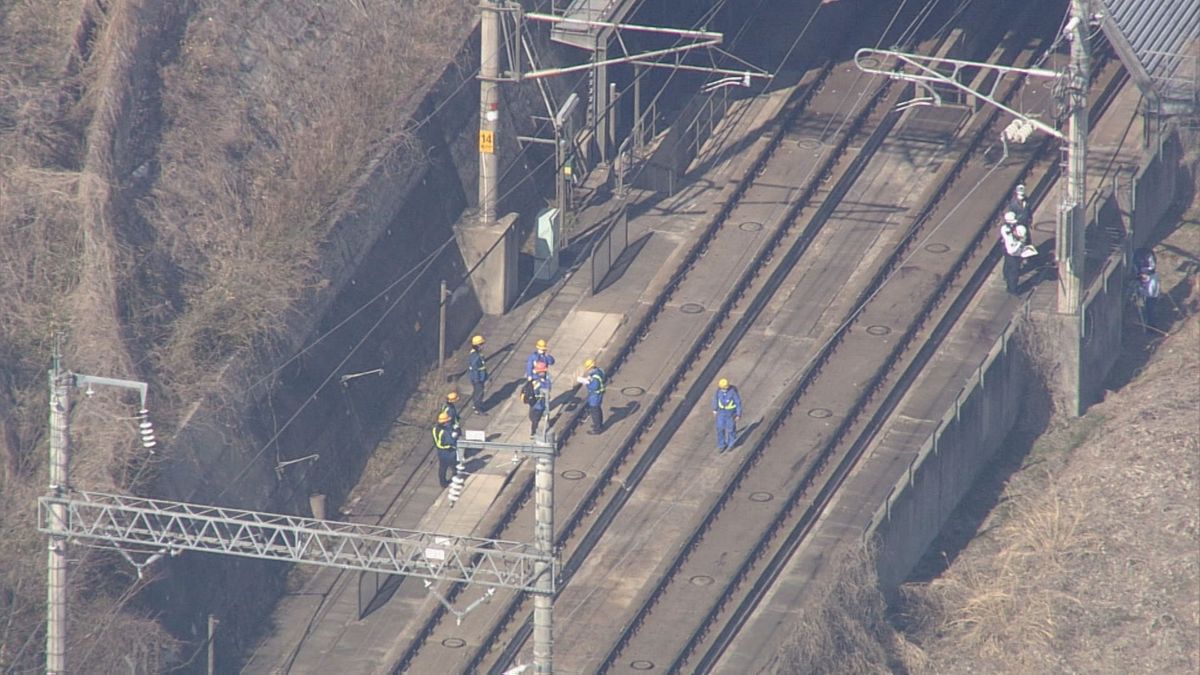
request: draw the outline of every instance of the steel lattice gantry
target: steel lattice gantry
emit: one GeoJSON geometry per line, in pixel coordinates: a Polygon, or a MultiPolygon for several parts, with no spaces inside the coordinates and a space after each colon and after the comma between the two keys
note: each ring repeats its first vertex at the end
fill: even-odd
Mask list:
{"type": "Polygon", "coordinates": [[[553,557],[539,551],[536,545],[322,520],[201,505],[74,490],[61,496],[40,496],[38,530],[86,540],[173,554],[186,550],[319,565],[517,589],[535,593],[555,588],[554,576],[557,572],[553,557]],[[541,583],[543,570],[551,576],[549,585],[541,583]],[[61,522],[52,522],[56,512],[64,514],[61,522]]]}

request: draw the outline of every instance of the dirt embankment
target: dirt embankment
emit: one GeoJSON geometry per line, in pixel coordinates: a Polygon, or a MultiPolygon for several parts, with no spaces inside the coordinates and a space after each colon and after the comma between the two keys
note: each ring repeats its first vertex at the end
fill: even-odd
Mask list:
{"type": "MultiPolygon", "coordinates": [[[[67,365],[77,371],[148,380],[160,435],[167,438],[195,401],[219,379],[223,365],[249,350],[271,346],[299,315],[311,326],[318,318],[296,308],[329,285],[320,246],[339,213],[354,209],[355,186],[381,156],[400,166],[427,160],[412,142],[414,121],[426,91],[453,60],[474,23],[478,8],[462,0],[439,0],[414,11],[411,3],[237,2],[233,0],[1,0],[0,10],[0,148],[0,290],[7,302],[0,319],[0,435],[5,471],[0,496],[0,612],[6,619],[0,637],[0,669],[37,667],[40,655],[44,544],[34,527],[33,498],[44,486],[45,364],[55,329],[68,329],[67,365]]],[[[125,668],[124,655],[147,667],[170,657],[171,640],[141,612],[123,611],[141,585],[130,582],[129,568],[95,551],[80,549],[73,578],[69,659],[103,673],[125,668]]],[[[77,435],[72,477],[76,486],[122,490],[153,475],[139,454],[129,400],[101,393],[75,409],[72,422],[77,435]]]]}

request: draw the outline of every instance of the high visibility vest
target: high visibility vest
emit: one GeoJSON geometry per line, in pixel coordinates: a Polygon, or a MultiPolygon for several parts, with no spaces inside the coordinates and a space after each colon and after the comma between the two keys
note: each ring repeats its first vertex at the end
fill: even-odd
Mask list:
{"type": "Polygon", "coordinates": [[[718,408],[722,410],[734,411],[737,407],[735,398],[731,390],[727,393],[723,392],[718,395],[718,408]]]}
{"type": "Polygon", "coordinates": [[[604,375],[603,371],[598,368],[594,368],[590,374],[590,378],[598,383],[598,387],[591,393],[599,394],[601,395],[605,393],[606,387],[604,375]]]}
{"type": "Polygon", "coordinates": [[[452,449],[452,445],[445,442],[445,434],[446,430],[441,424],[433,426],[432,433],[436,448],[440,450],[445,450],[452,449]]]}

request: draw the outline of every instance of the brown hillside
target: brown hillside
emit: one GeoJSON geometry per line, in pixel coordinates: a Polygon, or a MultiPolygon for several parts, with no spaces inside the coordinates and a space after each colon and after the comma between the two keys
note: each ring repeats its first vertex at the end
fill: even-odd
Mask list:
{"type": "Polygon", "coordinates": [[[1194,209],[1170,236],[1155,247],[1165,291],[1161,316],[1174,318],[1169,335],[1142,336],[1138,325],[1127,325],[1125,350],[1111,380],[1112,392],[1082,418],[1063,423],[1042,436],[1003,491],[998,505],[982,524],[976,537],[940,577],[928,584],[909,586],[909,616],[918,627],[907,637],[921,647],[909,652],[911,672],[952,673],[1200,673],[1200,321],[1198,317],[1197,272],[1200,268],[1200,210],[1194,209]]]}

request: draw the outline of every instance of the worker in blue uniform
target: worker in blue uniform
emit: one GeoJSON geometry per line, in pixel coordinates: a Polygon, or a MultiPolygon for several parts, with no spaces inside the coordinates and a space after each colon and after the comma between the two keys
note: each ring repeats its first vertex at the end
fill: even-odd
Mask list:
{"type": "Polygon", "coordinates": [[[468,376],[473,388],[472,399],[474,411],[479,414],[486,414],[484,404],[488,374],[486,363],[483,353],[483,347],[486,339],[481,335],[474,335],[471,340],[471,348],[468,359],[468,376]]]}
{"type": "Polygon", "coordinates": [[[548,352],[546,340],[540,339],[536,342],[534,352],[530,354],[527,360],[525,373],[527,379],[532,379],[535,373],[534,370],[536,364],[542,364],[547,367],[554,365],[555,361],[554,357],[548,352]]]}
{"type": "Polygon", "coordinates": [[[539,423],[549,407],[550,400],[551,382],[547,374],[547,365],[543,363],[536,363],[533,368],[533,373],[527,385],[527,398],[526,402],[529,406],[529,417],[531,424],[531,438],[536,439],[539,423]]]}
{"type": "Polygon", "coordinates": [[[718,382],[718,386],[713,398],[713,410],[716,420],[717,445],[718,453],[733,449],[737,436],[737,423],[740,419],[742,412],[742,404],[739,393],[736,387],[732,386],[726,378],[721,378],[718,382]]]}
{"type": "Polygon", "coordinates": [[[439,485],[444,488],[448,486],[455,473],[457,460],[457,445],[458,433],[453,429],[451,417],[447,412],[440,412],[437,418],[437,423],[433,426],[432,433],[438,461],[438,473],[439,485]]]}
{"type": "Polygon", "coordinates": [[[447,414],[450,418],[452,428],[457,434],[461,434],[461,416],[457,409],[456,405],[459,399],[458,391],[451,391],[446,396],[446,401],[440,412],[447,414]]]}
{"type": "Polygon", "coordinates": [[[593,435],[601,433],[603,428],[603,415],[602,406],[606,385],[606,378],[603,370],[596,365],[594,359],[586,359],[583,364],[585,373],[577,381],[586,387],[587,395],[586,405],[591,421],[591,429],[588,433],[593,435]]]}

